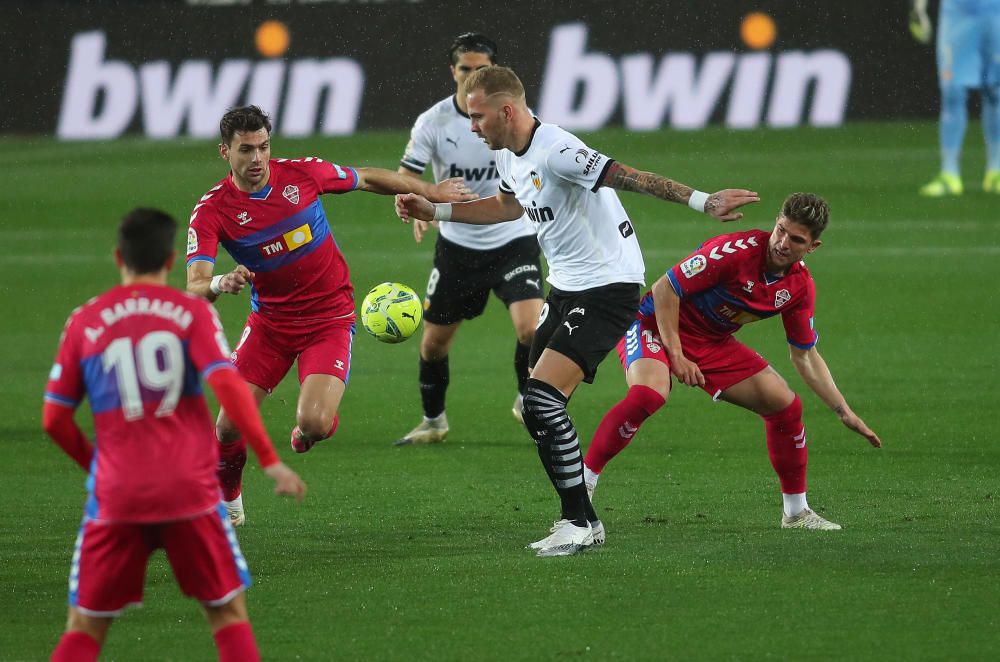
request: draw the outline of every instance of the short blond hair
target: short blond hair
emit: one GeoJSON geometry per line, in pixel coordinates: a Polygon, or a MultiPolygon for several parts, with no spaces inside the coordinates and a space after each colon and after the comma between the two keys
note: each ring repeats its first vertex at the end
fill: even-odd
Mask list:
{"type": "Polygon", "coordinates": [[[524,87],[517,75],[508,67],[493,65],[472,72],[464,81],[464,90],[467,95],[480,89],[487,98],[496,95],[505,95],[523,101],[525,97],[524,87]]]}

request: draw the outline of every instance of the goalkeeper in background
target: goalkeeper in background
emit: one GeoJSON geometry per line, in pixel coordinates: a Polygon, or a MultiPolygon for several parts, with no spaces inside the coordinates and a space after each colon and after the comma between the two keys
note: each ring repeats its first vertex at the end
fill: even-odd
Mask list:
{"type": "MultiPolygon", "coordinates": [[[[982,100],[982,122],[987,151],[987,161],[982,190],[988,193],[1000,194],[1000,0],[940,0],[936,47],[939,85],[941,90],[941,108],[939,134],[942,165],[939,175],[920,189],[921,196],[938,197],[963,194],[963,186],[960,174],[961,148],[967,124],[967,93],[970,88],[979,89],[982,100]]],[[[933,30],[927,14],[927,0],[911,0],[910,29],[915,38],[922,43],[929,43],[933,30]]]]}

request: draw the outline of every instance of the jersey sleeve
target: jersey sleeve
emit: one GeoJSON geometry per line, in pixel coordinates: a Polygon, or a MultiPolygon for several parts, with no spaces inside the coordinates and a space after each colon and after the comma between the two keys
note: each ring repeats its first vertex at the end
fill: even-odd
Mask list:
{"type": "Polygon", "coordinates": [[[680,298],[686,298],[696,293],[709,289],[726,278],[737,265],[738,253],[724,253],[713,249],[721,246],[731,237],[727,234],[707,241],[696,251],[667,271],[665,275],[680,298]]]}
{"type": "Polygon", "coordinates": [[[50,372],[44,395],[44,401],[75,409],[83,399],[85,392],[80,352],[81,330],[77,316],[74,312],[67,321],[59,341],[56,357],[50,372]]]}
{"type": "Polygon", "coordinates": [[[782,311],[782,320],[785,330],[788,343],[793,346],[806,351],[816,345],[819,337],[814,328],[815,284],[810,276],[806,276],[806,286],[804,290],[804,295],[798,305],[786,311],[782,311]]]}
{"type": "Polygon", "coordinates": [[[508,168],[509,164],[505,157],[507,153],[505,150],[495,151],[495,161],[499,182],[498,188],[500,193],[508,195],[515,195],[515,191],[509,182],[510,177],[510,173],[508,168]]]}
{"type": "Polygon", "coordinates": [[[191,266],[194,262],[203,261],[215,264],[219,242],[218,231],[218,225],[214,209],[201,201],[193,210],[190,218],[187,237],[186,266],[191,266]]]}
{"type": "Polygon", "coordinates": [[[607,156],[586,146],[583,142],[571,135],[567,140],[554,142],[546,158],[546,166],[552,173],[561,178],[585,187],[595,192],[599,189],[607,170],[614,161],[607,156]]]}
{"type": "Polygon", "coordinates": [[[421,175],[434,156],[434,139],[430,127],[430,122],[425,121],[424,116],[420,116],[415,123],[411,131],[410,138],[399,166],[421,175]]]}
{"type": "Polygon", "coordinates": [[[306,158],[302,163],[309,175],[316,182],[319,192],[337,194],[349,192],[355,190],[358,185],[358,173],[354,168],[347,166],[342,166],[316,158],[306,158]]]}
{"type": "Polygon", "coordinates": [[[202,378],[206,378],[211,373],[220,369],[235,369],[229,359],[230,351],[222,325],[213,306],[205,301],[191,298],[192,320],[188,340],[188,352],[192,362],[202,378]]]}

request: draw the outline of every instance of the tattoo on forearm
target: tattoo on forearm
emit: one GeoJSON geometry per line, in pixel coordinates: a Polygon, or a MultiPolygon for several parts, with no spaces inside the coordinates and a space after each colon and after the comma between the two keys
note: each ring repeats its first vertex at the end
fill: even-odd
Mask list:
{"type": "Polygon", "coordinates": [[[640,171],[625,165],[616,162],[611,165],[606,174],[603,184],[608,187],[627,191],[643,193],[668,201],[683,203],[689,198],[692,191],[691,188],[667,178],[651,172],[640,171]]]}
{"type": "Polygon", "coordinates": [[[845,412],[845,408],[844,405],[839,405],[835,407],[834,406],[833,410],[838,416],[842,416],[845,412]]]}

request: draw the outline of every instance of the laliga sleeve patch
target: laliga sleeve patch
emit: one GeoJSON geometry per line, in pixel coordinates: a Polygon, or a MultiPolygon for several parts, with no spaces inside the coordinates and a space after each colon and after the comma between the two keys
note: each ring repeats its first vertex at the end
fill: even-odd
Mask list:
{"type": "Polygon", "coordinates": [[[704,256],[698,254],[681,263],[680,267],[682,272],[686,278],[691,278],[704,270],[707,265],[707,262],[704,256]]]}
{"type": "Polygon", "coordinates": [[[188,227],[187,244],[186,256],[190,256],[197,252],[198,248],[198,239],[196,230],[192,227],[188,227]]]}

